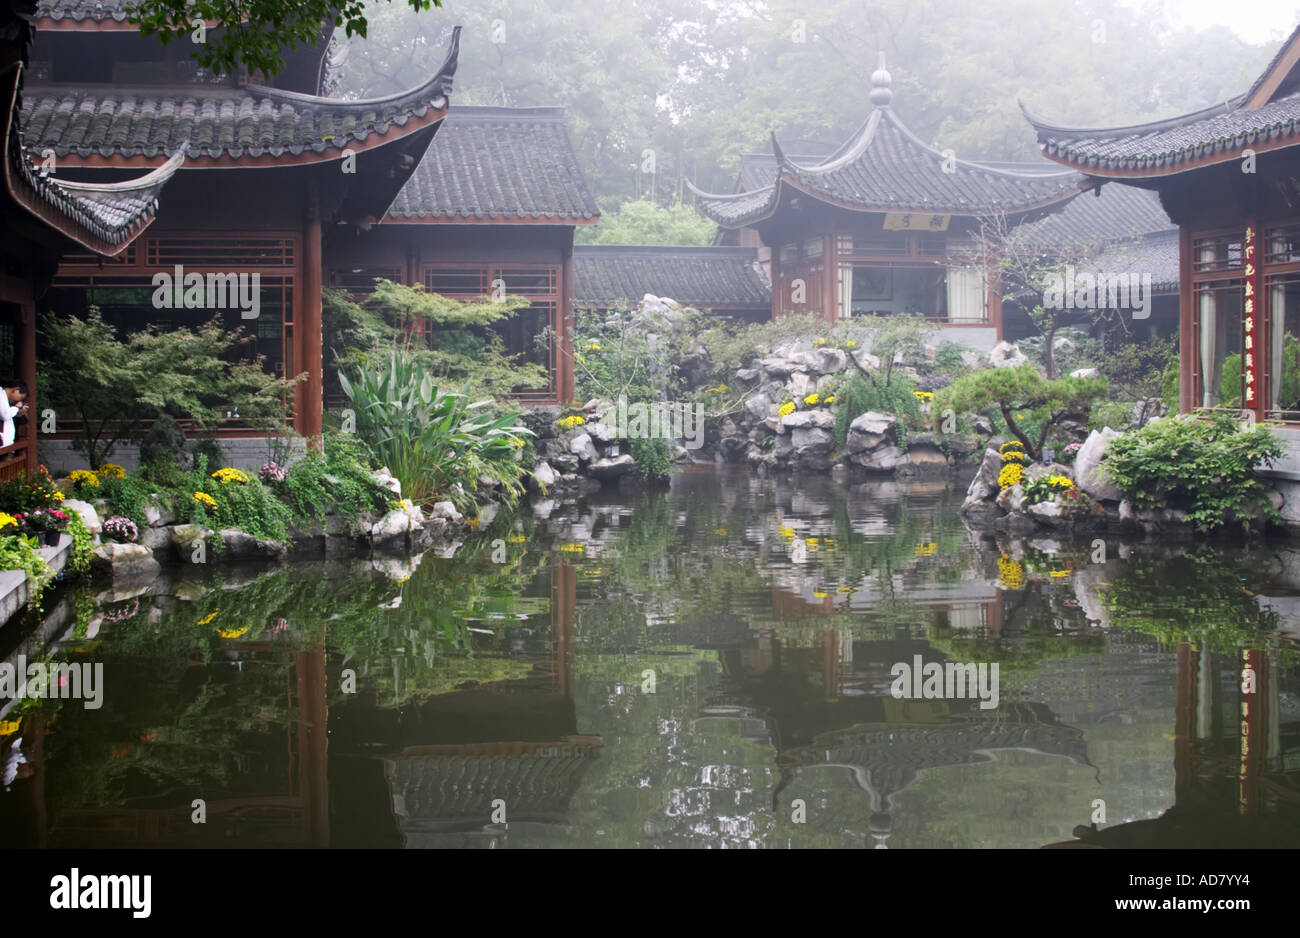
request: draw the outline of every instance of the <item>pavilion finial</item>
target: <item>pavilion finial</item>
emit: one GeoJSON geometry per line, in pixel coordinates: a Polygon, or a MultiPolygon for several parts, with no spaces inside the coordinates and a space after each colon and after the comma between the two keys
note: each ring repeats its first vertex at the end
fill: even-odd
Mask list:
{"type": "Polygon", "coordinates": [[[892,80],[890,73],[885,69],[885,54],[882,50],[879,54],[879,62],[877,70],[871,75],[872,89],[869,96],[871,103],[877,107],[881,108],[889,106],[892,100],[892,92],[891,88],[892,80]]]}

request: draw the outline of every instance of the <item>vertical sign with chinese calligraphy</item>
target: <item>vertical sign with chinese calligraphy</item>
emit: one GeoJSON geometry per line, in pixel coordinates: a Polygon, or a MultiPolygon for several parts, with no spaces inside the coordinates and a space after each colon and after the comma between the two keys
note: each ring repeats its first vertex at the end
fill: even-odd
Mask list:
{"type": "Polygon", "coordinates": [[[1257,256],[1257,224],[1253,220],[1247,224],[1243,243],[1244,299],[1242,322],[1242,393],[1243,410],[1257,411],[1260,399],[1257,368],[1260,333],[1257,299],[1260,295],[1257,256]]]}

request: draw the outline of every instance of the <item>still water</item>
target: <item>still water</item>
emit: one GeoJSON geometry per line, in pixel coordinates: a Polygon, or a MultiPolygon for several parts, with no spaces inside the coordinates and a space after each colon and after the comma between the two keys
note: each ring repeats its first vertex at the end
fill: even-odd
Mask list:
{"type": "Polygon", "coordinates": [[[1229,547],[980,537],[958,517],[964,481],[848,484],[822,478],[782,481],[709,468],[677,475],[668,491],[600,494],[537,504],[447,554],[387,560],[343,556],[274,567],[173,571],[137,596],[67,588],[47,599],[44,621],[12,622],[0,632],[3,659],[104,664],[102,707],[71,700],[5,703],[0,846],[661,847],[1030,847],[1083,842],[1107,846],[1300,846],[1300,549],[1281,544],[1229,547]],[[997,705],[976,695],[896,698],[895,665],[997,664],[997,705]]]}

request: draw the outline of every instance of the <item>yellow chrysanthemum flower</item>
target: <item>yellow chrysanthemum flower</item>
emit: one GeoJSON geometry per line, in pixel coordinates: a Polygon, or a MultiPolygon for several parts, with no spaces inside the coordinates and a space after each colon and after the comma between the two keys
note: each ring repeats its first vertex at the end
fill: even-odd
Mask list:
{"type": "Polygon", "coordinates": [[[100,484],[100,478],[95,472],[88,470],[75,470],[69,474],[69,478],[76,487],[83,488],[99,488],[100,484]]]}
{"type": "Polygon", "coordinates": [[[21,725],[21,719],[15,719],[0,721],[0,736],[7,736],[18,731],[21,725]]]}
{"type": "Polygon", "coordinates": [[[246,626],[241,628],[229,628],[217,630],[219,637],[226,639],[234,639],[239,637],[249,631],[250,627],[246,626]]]}
{"type": "Polygon", "coordinates": [[[779,533],[782,538],[788,539],[792,539],[797,535],[793,528],[782,524],[779,529],[779,533]]]}
{"type": "Polygon", "coordinates": [[[1064,490],[1069,490],[1075,488],[1075,482],[1066,476],[1059,475],[1055,475],[1049,478],[1048,483],[1053,488],[1064,490]]]}
{"type": "Polygon", "coordinates": [[[204,626],[210,624],[217,616],[219,611],[213,611],[213,612],[201,619],[196,624],[199,626],[204,626]]]}
{"type": "Polygon", "coordinates": [[[126,474],[126,470],[121,465],[105,463],[96,470],[97,474],[103,477],[109,477],[119,479],[125,478],[126,474]]]}
{"type": "Polygon", "coordinates": [[[213,497],[203,492],[195,492],[192,499],[208,509],[213,510],[217,509],[217,503],[213,497]]]}
{"type": "Polygon", "coordinates": [[[1008,489],[1014,486],[1020,482],[1024,473],[1024,468],[1018,463],[1013,462],[1004,465],[998,476],[998,482],[1001,489],[1008,489]]]}
{"type": "Polygon", "coordinates": [[[557,424],[560,428],[566,430],[585,425],[586,421],[584,416],[579,415],[572,415],[560,419],[557,424]]]}
{"type": "Polygon", "coordinates": [[[796,408],[796,406],[793,401],[787,401],[780,406],[778,410],[778,415],[782,417],[786,416],[794,412],[796,408]]]}
{"type": "Polygon", "coordinates": [[[211,477],[217,480],[220,484],[224,485],[232,482],[242,484],[246,484],[249,480],[249,476],[241,470],[229,467],[226,467],[211,473],[211,477]]]}
{"type": "Polygon", "coordinates": [[[818,393],[814,392],[806,396],[803,400],[805,405],[809,406],[813,406],[820,402],[820,397],[818,393]]]}

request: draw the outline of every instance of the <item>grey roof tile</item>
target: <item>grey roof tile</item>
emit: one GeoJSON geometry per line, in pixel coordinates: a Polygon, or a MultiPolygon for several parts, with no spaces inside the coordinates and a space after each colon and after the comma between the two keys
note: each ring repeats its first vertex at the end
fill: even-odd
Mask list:
{"type": "Polygon", "coordinates": [[[566,130],[563,108],[453,107],[430,148],[388,212],[389,221],[492,219],[535,219],[569,223],[598,219],[600,211],[586,184],[566,130]]]}
{"type": "Polygon", "coordinates": [[[648,293],[673,299],[684,305],[709,309],[765,308],[770,306],[770,286],[758,268],[756,251],[752,248],[681,246],[627,246],[579,245],[574,248],[575,305],[596,308],[638,303],[648,293]]]}
{"type": "MultiPolygon", "coordinates": [[[[1001,212],[1021,212],[1052,205],[1081,190],[1084,177],[1070,171],[1028,172],[961,160],[946,161],[944,155],[916,138],[900,121],[890,106],[877,107],[858,132],[832,155],[809,164],[778,154],[779,169],[772,183],[745,193],[724,195],[697,192],[700,210],[725,227],[741,227],[767,217],[776,207],[782,188],[789,186],[827,202],[860,211],[915,212],[977,216],[1001,212]]],[[[750,174],[760,173],[762,168],[752,164],[750,174]]]]}
{"type": "Polygon", "coordinates": [[[108,89],[29,84],[23,96],[23,124],[28,144],[40,150],[51,147],[57,156],[118,156],[154,158],[169,155],[188,140],[190,158],[281,156],[344,150],[445,106],[457,64],[459,29],[441,68],[421,86],[399,94],[368,100],[344,100],[297,93],[252,84],[237,88],[198,86],[192,88],[162,87],[108,89]]]}
{"type": "Polygon", "coordinates": [[[1235,154],[1240,148],[1286,140],[1286,146],[1300,144],[1300,93],[1293,93],[1253,110],[1241,110],[1245,95],[1223,105],[1168,120],[1117,128],[1097,129],[1064,128],[1048,124],[1026,113],[1036,130],[1044,154],[1084,171],[1121,169],[1178,172],[1189,162],[1218,153],[1235,154]]]}

